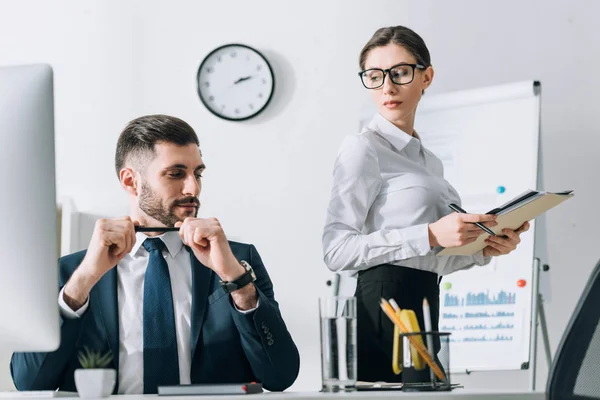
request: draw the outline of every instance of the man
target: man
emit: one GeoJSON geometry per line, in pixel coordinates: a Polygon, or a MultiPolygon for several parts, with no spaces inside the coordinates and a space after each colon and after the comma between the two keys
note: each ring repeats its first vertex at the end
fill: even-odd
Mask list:
{"type": "Polygon", "coordinates": [[[14,384],[20,390],[55,390],[75,391],[74,372],[79,367],[78,353],[85,348],[113,355],[112,365],[117,371],[116,393],[157,393],[157,386],[196,383],[237,383],[259,381],[268,390],[283,391],[295,381],[299,368],[299,354],[280,314],[269,276],[254,246],[228,241],[217,219],[197,219],[203,164],[197,136],[191,127],[180,119],[163,115],[151,115],[132,120],[120,135],[116,151],[116,170],[122,187],[129,195],[130,217],[98,220],[87,250],[60,258],[60,277],[61,343],[58,350],[48,353],[15,353],[10,363],[14,384]],[[178,227],[174,232],[135,232],[139,227],[152,228],[178,227]]]}

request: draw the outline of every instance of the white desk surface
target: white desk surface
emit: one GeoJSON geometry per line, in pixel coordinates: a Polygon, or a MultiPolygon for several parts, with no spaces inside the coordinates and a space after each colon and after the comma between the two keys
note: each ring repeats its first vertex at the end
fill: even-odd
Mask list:
{"type": "MultiPolygon", "coordinates": [[[[422,400],[426,399],[441,400],[458,400],[462,399],[473,400],[545,400],[545,392],[503,391],[494,391],[474,390],[456,389],[450,392],[440,392],[436,393],[420,392],[385,391],[363,391],[348,393],[291,392],[275,393],[267,393],[252,395],[224,396],[167,396],[147,395],[122,395],[109,397],[109,399],[138,400],[154,399],[179,400],[201,399],[206,400],[238,400],[242,399],[271,400],[334,400],[342,398],[352,400],[369,400],[374,398],[408,400],[422,400]]],[[[9,397],[5,391],[1,398],[12,398],[16,399],[33,398],[23,393],[16,392],[14,397],[9,397]]],[[[75,400],[80,398],[58,397],[62,399],[71,399],[75,400]]]]}
{"type": "MultiPolygon", "coordinates": [[[[263,400],[310,400],[314,399],[327,400],[333,400],[341,397],[354,400],[369,400],[375,398],[381,398],[405,400],[422,400],[426,399],[445,400],[452,400],[463,399],[474,400],[478,399],[493,400],[541,400],[545,399],[545,394],[541,392],[537,393],[525,392],[496,392],[454,390],[450,392],[429,393],[423,392],[381,391],[364,391],[349,393],[325,393],[311,392],[267,393],[259,395],[253,395],[252,398],[257,397],[265,398],[263,400]]],[[[196,396],[200,398],[207,400],[219,400],[248,398],[248,395],[240,396],[196,396]]],[[[190,398],[189,396],[183,397],[167,397],[161,396],[160,398],[175,400],[186,400],[190,398]]],[[[152,396],[127,396],[128,400],[147,398],[152,396]]]]}

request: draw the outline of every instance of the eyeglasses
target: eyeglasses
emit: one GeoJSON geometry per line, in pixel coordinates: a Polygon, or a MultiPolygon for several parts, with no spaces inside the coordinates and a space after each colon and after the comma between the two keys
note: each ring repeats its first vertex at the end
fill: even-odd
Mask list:
{"type": "Polygon", "coordinates": [[[374,68],[365,70],[358,73],[365,88],[370,89],[375,89],[384,85],[385,78],[388,73],[392,82],[397,85],[405,85],[411,83],[414,78],[414,72],[415,68],[423,70],[427,68],[423,65],[419,64],[412,64],[402,63],[387,69],[374,68]]]}

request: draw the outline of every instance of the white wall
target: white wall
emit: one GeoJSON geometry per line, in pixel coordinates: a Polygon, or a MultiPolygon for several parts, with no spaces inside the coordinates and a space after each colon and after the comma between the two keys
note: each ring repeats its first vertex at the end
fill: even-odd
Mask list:
{"type": "MultiPolygon", "coordinates": [[[[539,78],[543,84],[543,148],[545,185],[548,190],[574,188],[578,196],[548,215],[551,301],[546,307],[552,346],[554,350],[598,254],[597,217],[593,211],[600,193],[597,183],[600,114],[596,111],[600,86],[597,18],[600,3],[592,1],[518,1],[489,2],[459,0],[451,2],[382,0],[358,1],[354,0],[289,2],[272,0],[204,2],[196,1],[4,1],[0,2],[0,65],[45,61],[55,67],[58,193],[72,197],[78,209],[98,214],[122,214],[127,208],[112,167],[116,138],[128,120],[147,113],[171,113],[189,121],[198,132],[208,168],[204,181],[202,216],[218,216],[231,237],[256,244],[269,270],[284,317],[301,352],[301,371],[294,390],[316,390],[320,385],[317,297],[328,293],[324,282],[331,277],[322,261],[320,239],[330,187],[331,166],[343,136],[356,132],[358,111],[365,95],[356,75],[358,52],[377,27],[404,23],[419,32],[429,45],[436,74],[431,93],[539,78]],[[264,52],[274,65],[277,86],[275,98],[265,113],[254,120],[240,124],[219,120],[203,108],[196,95],[195,76],[200,61],[211,49],[228,42],[243,42],[264,52]]],[[[527,387],[527,371],[478,373],[454,378],[469,387],[527,387]]],[[[7,361],[0,359],[0,388],[10,388],[7,361]]],[[[546,370],[541,356],[540,379],[544,386],[546,370]]],[[[473,150],[494,152],[493,148],[473,150]]],[[[507,154],[504,162],[514,162],[507,154]]]]}

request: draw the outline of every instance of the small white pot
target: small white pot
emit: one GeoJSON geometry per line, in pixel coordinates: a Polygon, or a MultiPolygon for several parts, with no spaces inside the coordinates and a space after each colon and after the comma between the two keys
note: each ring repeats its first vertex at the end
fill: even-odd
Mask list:
{"type": "Polygon", "coordinates": [[[116,380],[116,371],[113,369],[77,369],[75,372],[75,383],[80,398],[102,398],[110,396],[112,394],[116,380]]]}

